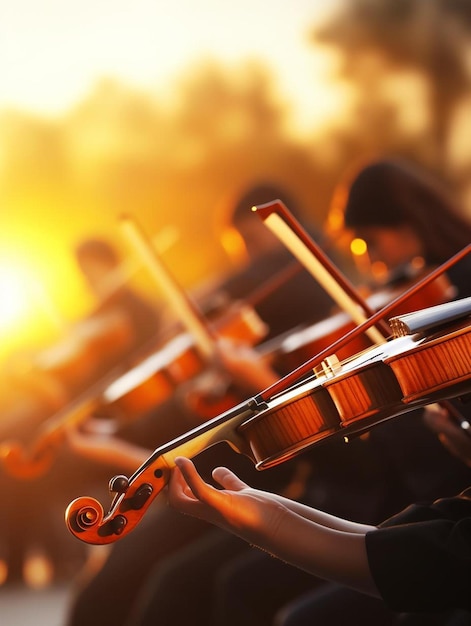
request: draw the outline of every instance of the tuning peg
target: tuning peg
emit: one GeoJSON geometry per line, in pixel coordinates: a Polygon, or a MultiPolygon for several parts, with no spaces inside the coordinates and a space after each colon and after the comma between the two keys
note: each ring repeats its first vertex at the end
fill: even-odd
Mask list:
{"type": "Polygon", "coordinates": [[[117,475],[110,480],[109,484],[109,488],[110,492],[115,493],[122,493],[120,494],[126,493],[129,486],[129,480],[126,476],[122,475],[117,475]]]}

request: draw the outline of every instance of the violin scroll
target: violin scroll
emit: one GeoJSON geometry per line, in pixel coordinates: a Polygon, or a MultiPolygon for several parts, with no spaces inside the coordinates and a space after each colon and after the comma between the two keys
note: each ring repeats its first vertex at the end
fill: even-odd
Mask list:
{"type": "Polygon", "coordinates": [[[72,534],[81,540],[91,544],[101,545],[110,543],[132,531],[139,522],[152,502],[168,482],[170,474],[170,468],[163,458],[159,457],[156,462],[148,464],[145,468],[137,471],[132,479],[119,475],[110,480],[110,490],[116,494],[109,511],[105,516],[103,506],[94,498],[86,496],[77,498],[68,505],[65,514],[65,519],[67,527],[72,534]]]}
{"type": "Polygon", "coordinates": [[[73,500],[68,506],[65,514],[67,527],[73,534],[82,533],[101,524],[104,516],[104,511],[102,506],[99,501],[94,498],[84,496],[73,500]]]}

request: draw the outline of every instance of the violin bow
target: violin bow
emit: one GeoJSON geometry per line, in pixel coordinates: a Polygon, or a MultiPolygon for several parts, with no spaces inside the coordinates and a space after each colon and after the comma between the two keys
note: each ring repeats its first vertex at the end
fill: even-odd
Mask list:
{"type": "Polygon", "coordinates": [[[207,325],[204,317],[197,305],[181,287],[157,253],[151,241],[142,228],[133,217],[124,214],[120,218],[120,224],[124,234],[149,271],[151,275],[178,317],[193,337],[197,348],[206,359],[214,356],[214,348],[215,336],[207,325]]]}
{"type": "MultiPolygon", "coordinates": [[[[360,325],[374,313],[340,269],[332,262],[280,200],[275,201],[251,207],[270,229],[292,253],[320,284],[338,305],[343,310],[350,314],[353,320],[360,325]]],[[[391,330],[380,319],[377,327],[373,326],[366,328],[366,333],[374,344],[384,343],[391,330]]]]}

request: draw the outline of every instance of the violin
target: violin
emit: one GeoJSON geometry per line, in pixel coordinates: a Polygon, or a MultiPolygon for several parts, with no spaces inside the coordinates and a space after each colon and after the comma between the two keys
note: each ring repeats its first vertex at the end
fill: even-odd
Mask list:
{"type": "MultiPolygon", "coordinates": [[[[469,392],[471,377],[471,299],[467,299],[461,314],[461,329],[451,328],[447,318],[435,336],[425,339],[418,333],[393,338],[383,344],[378,345],[360,355],[346,366],[354,374],[360,374],[360,380],[370,361],[378,362],[380,366],[372,384],[375,388],[378,378],[382,386],[387,389],[391,372],[399,387],[407,382],[407,368],[400,365],[401,359],[412,357],[417,362],[409,361],[409,367],[416,368],[424,354],[433,362],[437,375],[422,388],[417,387],[413,395],[403,393],[398,401],[394,393],[391,403],[387,397],[385,404],[380,395],[373,398],[376,404],[366,423],[346,423],[330,390],[336,379],[336,362],[329,360],[336,350],[389,314],[397,302],[389,304],[330,346],[266,390],[157,449],[131,477],[116,476],[110,482],[110,491],[116,494],[106,515],[102,506],[94,497],[80,497],[70,503],[65,513],[67,528],[78,538],[91,544],[108,544],[129,533],[138,523],[154,499],[167,484],[177,456],[193,456],[217,442],[227,441],[234,450],[249,457],[258,469],[265,469],[282,462],[331,437],[348,437],[375,424],[442,398],[457,397],[469,392]],[[396,377],[392,363],[395,358],[405,375],[396,377]],[[447,366],[451,359],[459,361],[456,375],[447,366]],[[319,365],[314,377],[306,381],[300,379],[319,365]],[[385,368],[389,372],[387,382],[380,377],[385,368]]],[[[471,250],[470,246],[421,281],[426,284],[471,250]]],[[[364,384],[361,392],[367,396],[371,385],[364,384]]],[[[416,284],[411,291],[421,288],[416,284]]]]}
{"type": "MultiPolygon", "coordinates": [[[[174,310],[178,320],[182,322],[186,331],[171,340],[157,352],[152,354],[112,383],[103,393],[103,401],[111,412],[120,416],[142,416],[171,395],[178,387],[205,372],[213,360],[216,342],[220,336],[254,345],[266,335],[268,329],[253,309],[246,303],[234,303],[226,314],[210,324],[197,304],[182,288],[157,254],[149,239],[139,224],[131,216],[124,215],[120,218],[123,231],[151,274],[167,301],[174,310]]],[[[225,409],[235,404],[236,400],[231,396],[224,399],[225,409]]]]}
{"type": "MultiPolygon", "coordinates": [[[[246,435],[256,459],[256,468],[261,469],[271,467],[334,435],[340,435],[346,440],[362,433],[382,422],[433,402],[465,395],[471,388],[471,318],[457,328],[421,339],[411,335],[392,339],[384,345],[376,346],[343,364],[334,359],[328,360],[321,375],[299,387],[283,394],[283,403],[269,402],[267,409],[242,424],[239,430],[246,435]]],[[[471,313],[471,298],[466,301],[466,317],[471,313]]]]}
{"type": "MultiPolygon", "coordinates": [[[[293,330],[281,336],[260,344],[257,348],[259,354],[266,357],[282,375],[287,374],[300,364],[307,360],[313,355],[323,350],[355,328],[355,323],[347,312],[340,311],[327,318],[305,327],[293,330]]],[[[391,314],[397,315],[447,302],[452,294],[452,287],[446,276],[440,275],[432,282],[415,294],[399,304],[391,314]]],[[[386,288],[364,299],[372,311],[376,311],[395,299],[408,289],[405,284],[403,290],[386,288]]],[[[362,334],[337,351],[337,357],[341,360],[372,347],[372,342],[366,335],[362,334]]],[[[414,283],[409,282],[408,286],[414,283]]],[[[419,276],[416,281],[420,280],[419,276]]]]}
{"type": "MultiPolygon", "coordinates": [[[[210,357],[205,357],[198,348],[198,345],[191,333],[183,332],[167,342],[161,349],[151,354],[112,382],[102,393],[102,401],[108,413],[116,416],[120,419],[139,418],[172,395],[179,386],[192,380],[206,371],[211,361],[210,357]]],[[[257,315],[255,311],[243,303],[235,303],[228,315],[207,326],[214,331],[214,338],[222,337],[252,345],[258,342],[266,333],[266,326],[257,315]]],[[[231,397],[225,401],[234,404],[231,397]]]]}
{"type": "Polygon", "coordinates": [[[46,473],[50,468],[55,458],[57,448],[63,441],[65,425],[78,425],[88,419],[99,406],[98,397],[92,394],[88,394],[70,404],[64,409],[60,410],[40,427],[33,440],[28,446],[15,440],[8,440],[0,444],[0,457],[5,468],[8,473],[18,479],[27,480],[34,479],[46,473]]]}

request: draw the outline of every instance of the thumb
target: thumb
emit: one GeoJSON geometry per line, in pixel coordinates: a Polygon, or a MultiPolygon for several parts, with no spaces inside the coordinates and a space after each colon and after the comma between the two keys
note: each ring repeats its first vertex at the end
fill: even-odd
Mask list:
{"type": "Polygon", "coordinates": [[[215,481],[217,482],[225,489],[236,491],[243,489],[249,486],[244,482],[235,474],[232,471],[225,467],[218,467],[213,470],[212,475],[215,481]]]}

